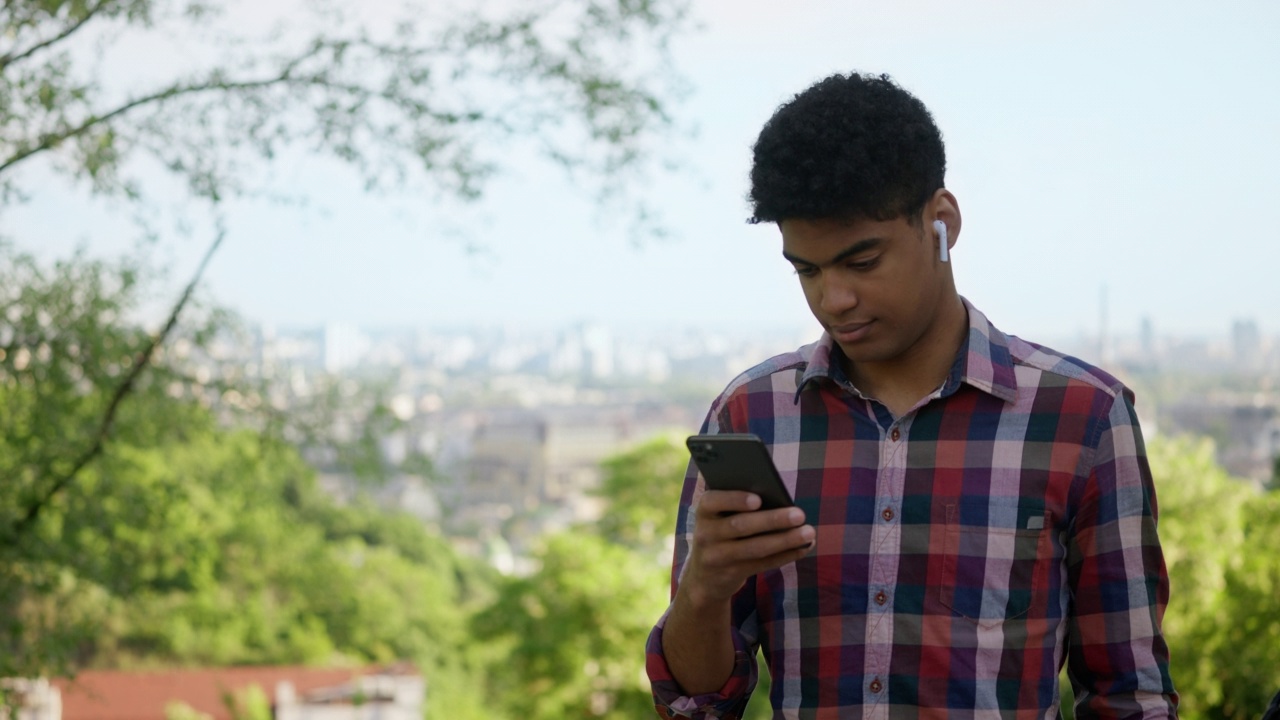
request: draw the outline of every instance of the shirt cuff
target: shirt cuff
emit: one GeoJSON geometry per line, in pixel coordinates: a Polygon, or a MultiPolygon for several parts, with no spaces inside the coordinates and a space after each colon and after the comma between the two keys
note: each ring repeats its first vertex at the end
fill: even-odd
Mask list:
{"type": "Polygon", "coordinates": [[[758,669],[752,653],[748,652],[745,641],[735,627],[730,629],[735,651],[735,660],[732,672],[725,684],[716,692],[690,696],[685,693],[673,676],[666,661],[662,646],[662,634],[667,617],[665,613],[650,633],[646,647],[646,667],[655,703],[660,715],[668,717],[688,717],[696,720],[716,718],[726,720],[739,717],[758,680],[758,669]]]}

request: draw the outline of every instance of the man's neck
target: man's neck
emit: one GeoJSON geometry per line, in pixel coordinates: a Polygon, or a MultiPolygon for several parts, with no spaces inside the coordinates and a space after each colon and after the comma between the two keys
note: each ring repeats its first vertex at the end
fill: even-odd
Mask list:
{"type": "Polygon", "coordinates": [[[884,404],[895,417],[900,417],[942,385],[952,368],[957,353],[967,337],[969,324],[967,310],[959,296],[955,295],[924,336],[903,355],[888,362],[865,362],[854,364],[846,358],[843,362],[846,374],[862,393],[884,404]]]}

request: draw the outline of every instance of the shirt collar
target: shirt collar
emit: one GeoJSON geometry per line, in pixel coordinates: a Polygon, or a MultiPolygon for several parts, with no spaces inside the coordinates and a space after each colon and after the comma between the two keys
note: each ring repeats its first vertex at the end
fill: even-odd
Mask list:
{"type": "MultiPolygon", "coordinates": [[[[1015,401],[1017,394],[1016,377],[1006,335],[989,322],[986,316],[966,299],[962,298],[968,314],[969,331],[964,342],[959,349],[951,372],[943,387],[942,396],[953,394],[963,382],[1007,402],[1015,401]]],[[[846,379],[843,371],[834,360],[840,356],[840,351],[829,334],[824,332],[820,340],[815,343],[806,369],[799,382],[794,400],[798,403],[800,394],[810,382],[822,379],[836,383],[846,379]]]]}

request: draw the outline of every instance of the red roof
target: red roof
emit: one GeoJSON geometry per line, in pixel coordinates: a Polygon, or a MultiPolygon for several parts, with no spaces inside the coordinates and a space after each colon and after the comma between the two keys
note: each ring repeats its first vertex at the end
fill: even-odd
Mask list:
{"type": "Polygon", "coordinates": [[[338,686],[361,676],[382,673],[399,675],[418,674],[410,667],[398,666],[390,669],[376,667],[333,669],[302,667],[245,667],[137,672],[115,671],[83,671],[74,680],[56,679],[51,682],[62,692],[62,720],[166,720],[165,707],[174,702],[181,702],[217,720],[231,720],[231,716],[223,702],[224,692],[236,693],[257,684],[265,694],[269,703],[274,703],[277,684],[283,681],[291,682],[299,696],[315,689],[338,686]]]}

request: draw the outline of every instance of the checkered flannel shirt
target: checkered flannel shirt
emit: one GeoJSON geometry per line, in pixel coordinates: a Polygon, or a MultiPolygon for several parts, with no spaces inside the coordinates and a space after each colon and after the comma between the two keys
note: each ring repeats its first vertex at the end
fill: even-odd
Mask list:
{"type": "MultiPolygon", "coordinates": [[[[898,419],[854,388],[834,360],[841,353],[830,337],[760,364],[734,380],[712,406],[702,432],[754,433],[765,441],[789,490],[816,530],[816,549],[802,560],[750,578],[731,603],[737,664],[720,691],[690,698],[673,678],[662,653],[663,615],[647,642],[647,668],[660,715],[737,719],[756,685],[758,648],[772,675],[774,717],[885,720],[1054,717],[1059,707],[1059,670],[1065,663],[1076,690],[1078,718],[1175,718],[1177,702],[1160,625],[1168,594],[1168,580],[1156,531],[1156,498],[1130,391],[1108,374],[1077,360],[1000,332],[966,300],[970,330],[948,377],[939,389],[898,419]]],[[[689,552],[695,506],[705,486],[691,463],[681,498],[673,569],[672,597],[689,552]]]]}

